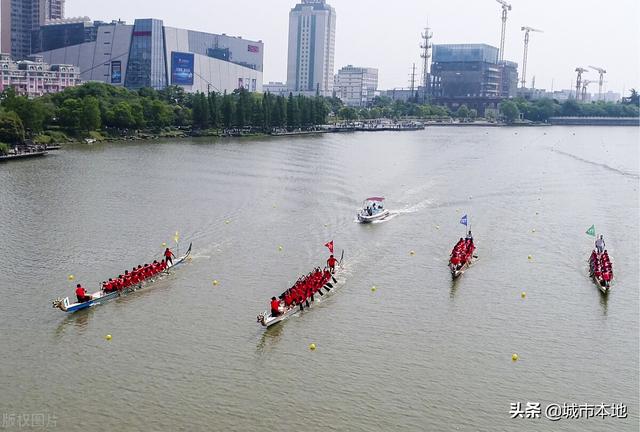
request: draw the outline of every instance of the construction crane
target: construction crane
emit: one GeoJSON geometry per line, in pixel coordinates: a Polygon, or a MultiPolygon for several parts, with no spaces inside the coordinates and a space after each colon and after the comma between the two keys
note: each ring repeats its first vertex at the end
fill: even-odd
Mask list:
{"type": "Polygon", "coordinates": [[[586,99],[587,88],[589,84],[593,83],[594,81],[589,80],[585,79],[582,83],[582,89],[581,100],[584,102],[586,99]]]}
{"type": "Polygon", "coordinates": [[[504,61],[504,54],[505,34],[506,28],[507,14],[513,7],[504,0],[496,0],[502,7],[502,21],[501,38],[499,51],[498,56],[498,61],[504,61]]]}
{"type": "Polygon", "coordinates": [[[594,70],[596,70],[599,74],[599,83],[598,100],[602,100],[602,92],[604,80],[604,74],[608,72],[605,69],[598,67],[590,65],[589,67],[594,70]]]}
{"type": "Polygon", "coordinates": [[[577,72],[576,89],[576,100],[580,99],[581,86],[582,80],[582,75],[583,73],[589,71],[586,69],[581,67],[577,67],[574,72],[577,72]]]}
{"type": "Polygon", "coordinates": [[[529,34],[531,32],[542,32],[544,31],[530,27],[526,26],[522,26],[520,31],[525,31],[524,44],[523,64],[522,69],[522,74],[521,87],[524,88],[526,87],[526,71],[528,54],[529,34]]]}

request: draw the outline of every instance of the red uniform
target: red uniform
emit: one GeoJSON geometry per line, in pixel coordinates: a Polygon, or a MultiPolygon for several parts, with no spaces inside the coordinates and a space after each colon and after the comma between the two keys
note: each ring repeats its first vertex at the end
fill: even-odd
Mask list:
{"type": "Polygon", "coordinates": [[[89,296],[84,288],[80,286],[79,285],[76,289],[76,294],[78,302],[81,303],[91,300],[91,296],[89,296]]]}
{"type": "Polygon", "coordinates": [[[270,305],[271,303],[271,310],[272,316],[277,316],[280,314],[279,307],[280,303],[278,299],[272,299],[270,305]]]}

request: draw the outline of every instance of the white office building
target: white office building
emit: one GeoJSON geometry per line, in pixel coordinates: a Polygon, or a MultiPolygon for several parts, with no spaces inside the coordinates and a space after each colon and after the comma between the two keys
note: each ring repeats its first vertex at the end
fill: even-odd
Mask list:
{"type": "Polygon", "coordinates": [[[331,96],[333,90],[334,78],[335,32],[336,13],[334,9],[324,0],[303,0],[290,11],[289,22],[288,56],[287,75],[287,86],[293,93],[312,94],[318,93],[324,96],[331,96]]]}
{"type": "Polygon", "coordinates": [[[378,84],[378,69],[365,67],[356,67],[349,65],[340,69],[335,77],[335,92],[337,97],[340,98],[345,105],[353,107],[365,107],[370,105],[376,93],[378,84]]]}

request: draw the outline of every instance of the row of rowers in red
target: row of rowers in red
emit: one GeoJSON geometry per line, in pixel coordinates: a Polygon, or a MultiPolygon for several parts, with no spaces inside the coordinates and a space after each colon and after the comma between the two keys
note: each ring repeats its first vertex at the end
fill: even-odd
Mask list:
{"type": "Polygon", "coordinates": [[[454,247],[451,253],[450,263],[456,265],[463,263],[468,260],[473,253],[475,248],[473,243],[473,239],[470,231],[465,239],[461,238],[454,247]]]}
{"type": "Polygon", "coordinates": [[[594,249],[590,257],[590,269],[591,275],[597,278],[601,278],[609,283],[613,278],[613,271],[612,266],[607,250],[604,250],[603,254],[598,254],[594,249]]]}
{"type": "Polygon", "coordinates": [[[314,301],[314,295],[317,293],[324,295],[321,290],[323,287],[330,292],[330,287],[325,285],[331,280],[332,274],[335,270],[335,266],[338,261],[331,255],[324,270],[317,268],[309,274],[298,279],[296,283],[277,298],[273,296],[270,303],[272,317],[278,316],[297,305],[303,311],[305,302],[309,308],[309,300],[314,301]]]}
{"type": "MultiPolygon", "coordinates": [[[[164,253],[165,258],[159,262],[155,260],[150,264],[139,265],[132,268],[131,273],[127,270],[116,278],[111,278],[107,281],[102,281],[102,291],[106,294],[122,290],[129,287],[137,285],[150,278],[167,269],[168,265],[173,262],[172,258],[176,256],[167,248],[164,253]]],[[[77,298],[80,303],[93,299],[79,283],[76,289],[76,294],[77,298]]]]}

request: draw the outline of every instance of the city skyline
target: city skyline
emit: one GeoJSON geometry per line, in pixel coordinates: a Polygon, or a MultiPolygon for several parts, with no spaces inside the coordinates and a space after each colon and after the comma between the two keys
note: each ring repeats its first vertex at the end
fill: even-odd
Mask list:
{"type": "MultiPolygon", "coordinates": [[[[521,68],[524,35],[520,26],[532,26],[545,31],[531,37],[527,72],[529,85],[535,76],[536,87],[556,90],[575,87],[575,67],[593,65],[607,68],[604,89],[618,92],[639,86],[639,41],[636,21],[640,8],[634,0],[619,0],[611,2],[604,8],[596,1],[554,2],[543,0],[533,3],[513,0],[507,23],[505,59],[517,62],[521,68]],[[597,10],[597,19],[592,18],[597,10]]],[[[378,68],[380,72],[380,88],[408,87],[411,63],[420,64],[419,51],[420,33],[428,22],[434,34],[433,44],[462,43],[485,43],[499,47],[500,27],[500,5],[491,0],[438,2],[406,0],[392,8],[372,8],[370,3],[362,1],[331,0],[331,4],[337,11],[335,71],[346,64],[378,68]]],[[[286,81],[288,26],[288,13],[297,2],[288,0],[274,0],[267,3],[257,3],[246,0],[207,2],[203,0],[187,0],[178,15],[172,2],[141,0],[132,4],[123,0],[114,0],[108,4],[87,4],[78,0],[67,0],[66,16],[87,15],[96,20],[124,19],[130,21],[137,16],[151,16],[165,20],[170,25],[241,36],[251,39],[261,39],[265,44],[265,68],[264,81],[286,81]],[[221,14],[203,14],[202,10],[225,11],[221,14]],[[114,10],[127,12],[114,14],[114,10]]],[[[590,81],[598,79],[595,70],[585,74],[590,81]]],[[[590,93],[597,92],[597,84],[589,88],[590,93]]]]}

